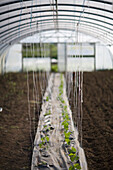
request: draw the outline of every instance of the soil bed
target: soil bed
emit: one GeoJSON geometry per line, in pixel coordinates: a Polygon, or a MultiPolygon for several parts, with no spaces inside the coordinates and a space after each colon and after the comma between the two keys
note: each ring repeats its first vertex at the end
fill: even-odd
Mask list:
{"type": "MultiPolygon", "coordinates": [[[[83,111],[84,115],[83,122],[83,148],[84,148],[88,164],[89,170],[113,170],[113,71],[97,71],[99,72],[84,73],[84,96],[83,111]]],[[[3,107],[3,111],[0,114],[0,170],[16,170],[20,169],[22,170],[26,169],[30,170],[32,147],[30,136],[30,128],[28,111],[27,86],[27,73],[11,73],[4,76],[0,76],[0,107],[3,107]]],[[[40,86],[41,83],[44,89],[45,82],[44,81],[45,74],[41,72],[43,79],[40,77],[37,90],[38,90],[38,104],[35,109],[35,113],[36,121],[38,121],[38,116],[41,104],[41,98],[42,98],[40,86]]],[[[32,127],[31,125],[32,132],[32,136],[34,139],[34,125],[37,126],[36,122],[32,120],[34,120],[34,114],[33,109],[35,104],[31,102],[30,104],[31,116],[32,127]]],[[[32,73],[29,73],[30,100],[33,101],[33,78],[32,73]]],[[[70,100],[70,104],[72,105],[72,100],[70,100]]],[[[74,108],[72,107],[72,111],[74,108]]]]}
{"type": "MultiPolygon", "coordinates": [[[[27,95],[28,91],[27,84],[27,73],[10,73],[8,74],[3,75],[5,76],[0,75],[0,105],[3,109],[3,110],[0,114],[0,170],[16,170],[20,169],[22,170],[26,169],[30,169],[31,160],[32,152],[32,142],[30,136],[30,124],[28,110],[28,100],[27,95]]],[[[33,100],[33,73],[29,73],[29,91],[31,122],[31,129],[32,139],[34,139],[35,132],[34,134],[34,132],[37,126],[39,112],[42,101],[42,96],[41,92],[40,87],[42,88],[44,93],[44,91],[46,82],[44,82],[45,78],[46,78],[44,73],[37,74],[37,81],[38,105],[35,105],[34,101],[33,100]],[[34,110],[34,106],[35,108],[35,113],[34,110]]]]}
{"type": "MultiPolygon", "coordinates": [[[[98,71],[96,72],[85,72],[84,75],[83,96],[84,100],[83,107],[83,148],[84,148],[89,170],[113,170],[113,71],[98,71]]],[[[70,102],[72,111],[74,112],[73,101],[73,97],[72,95],[70,102]]],[[[75,119],[75,115],[73,114],[73,119],[75,119]]]]}

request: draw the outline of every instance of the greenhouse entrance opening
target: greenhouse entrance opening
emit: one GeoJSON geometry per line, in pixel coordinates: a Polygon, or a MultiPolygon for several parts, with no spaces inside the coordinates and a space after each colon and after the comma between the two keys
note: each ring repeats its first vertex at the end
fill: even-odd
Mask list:
{"type": "Polygon", "coordinates": [[[57,44],[55,43],[22,43],[22,71],[29,70],[48,70],[48,72],[51,68],[52,71],[58,71],[57,66],[57,44]],[[45,68],[45,64],[46,62],[46,66],[45,68]]]}

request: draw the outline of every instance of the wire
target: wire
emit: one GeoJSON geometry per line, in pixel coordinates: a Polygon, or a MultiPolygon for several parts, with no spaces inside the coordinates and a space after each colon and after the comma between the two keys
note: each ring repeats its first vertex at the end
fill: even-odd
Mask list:
{"type": "Polygon", "coordinates": [[[20,35],[20,28],[21,22],[22,12],[23,4],[23,0],[21,0],[20,3],[21,8],[20,13],[19,25],[18,30],[19,30],[18,35],[19,37],[20,35]]]}
{"type": "Polygon", "coordinates": [[[83,8],[82,6],[83,11],[80,13],[79,20],[77,24],[78,26],[80,23],[82,14],[84,13],[85,7],[84,9],[85,4],[85,0],[83,0],[83,8]]]}
{"type": "MultiPolygon", "coordinates": [[[[32,7],[31,8],[31,13],[30,11],[31,16],[30,21],[30,29],[32,26],[32,7]]],[[[31,2],[31,6],[34,6],[33,5],[33,0],[31,2]]]]}

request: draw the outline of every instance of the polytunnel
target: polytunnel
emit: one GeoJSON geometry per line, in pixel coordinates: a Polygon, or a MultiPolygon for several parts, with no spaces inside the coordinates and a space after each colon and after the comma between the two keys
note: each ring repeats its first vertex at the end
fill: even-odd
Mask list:
{"type": "MultiPolygon", "coordinates": [[[[111,47],[113,43],[113,7],[112,0],[110,1],[98,1],[94,0],[74,1],[75,0],[69,1],[31,1],[29,0],[25,1],[21,0],[23,1],[1,1],[1,9],[0,13],[1,17],[1,30],[0,28],[1,34],[1,43],[0,48],[1,55],[12,45],[24,38],[28,36],[30,36],[36,33],[40,33],[54,30],[57,32],[61,30],[70,31],[73,33],[69,36],[73,36],[74,32],[79,32],[90,35],[100,40],[105,43],[108,47],[110,46],[111,47]]],[[[77,36],[76,38],[75,42],[76,40],[77,42],[77,36]]],[[[1,58],[3,58],[4,54],[1,58]]]]}
{"type": "Polygon", "coordinates": [[[1,0],[0,3],[0,82],[0,115],[1,119],[0,126],[1,133],[0,140],[1,147],[0,148],[2,155],[0,169],[21,169],[44,170],[48,169],[53,170],[78,170],[113,169],[112,154],[112,124],[113,117],[111,113],[113,112],[112,100],[113,96],[113,0],[36,0],[1,0]],[[13,145],[14,149],[10,149],[13,145]],[[11,156],[10,160],[7,156],[11,156]],[[8,148],[5,146],[9,144],[8,148]],[[7,131],[7,125],[9,128],[7,131]],[[12,140],[9,140],[12,136],[12,140]]]}

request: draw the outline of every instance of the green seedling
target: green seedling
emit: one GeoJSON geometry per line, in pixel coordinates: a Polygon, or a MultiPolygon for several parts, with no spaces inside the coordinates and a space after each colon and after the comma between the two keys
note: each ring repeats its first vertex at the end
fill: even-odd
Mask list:
{"type": "Polygon", "coordinates": [[[39,147],[41,148],[45,148],[45,142],[41,142],[40,144],[39,142],[39,147]]]}
{"type": "Polygon", "coordinates": [[[73,147],[72,146],[70,150],[69,148],[69,153],[76,153],[76,149],[73,147]]]}
{"type": "Polygon", "coordinates": [[[43,116],[51,115],[51,111],[49,109],[49,112],[45,113],[45,115],[43,116]]]}
{"type": "Polygon", "coordinates": [[[63,118],[65,114],[63,111],[62,114],[63,118]]]}
{"type": "Polygon", "coordinates": [[[69,145],[70,145],[70,139],[69,138],[65,138],[65,142],[69,145]]]}
{"type": "Polygon", "coordinates": [[[46,136],[46,141],[49,142],[49,138],[50,137],[46,136]]]}
{"type": "Polygon", "coordinates": [[[76,153],[72,154],[74,153],[70,153],[69,156],[72,162],[74,162],[76,159],[76,153]]]}
{"type": "Polygon", "coordinates": [[[64,128],[67,132],[68,128],[68,123],[65,123],[64,126],[64,128]]]}
{"type": "MultiPolygon", "coordinates": [[[[70,139],[69,139],[72,132],[68,132],[69,123],[70,119],[68,113],[66,104],[64,107],[63,105],[65,102],[63,99],[62,95],[63,93],[63,76],[61,73],[60,80],[61,78],[61,83],[59,87],[59,95],[57,99],[60,101],[61,101],[62,105],[61,105],[62,107],[62,111],[63,109],[62,114],[64,122],[63,120],[62,124],[64,127],[64,131],[65,141],[69,146],[70,144],[70,139]]],[[[80,165],[77,163],[73,164],[73,162],[75,162],[79,160],[79,158],[76,154],[76,149],[73,147],[72,146],[70,150],[69,148],[69,153],[70,161],[71,159],[73,166],[72,164],[69,168],[69,170],[73,170],[77,169],[77,170],[81,169],[80,165]]]]}
{"type": "Polygon", "coordinates": [[[63,74],[61,74],[60,76],[61,80],[63,78],[63,74]]]}
{"type": "Polygon", "coordinates": [[[59,100],[62,101],[60,102],[64,104],[65,102],[62,97],[59,97],[59,100]]]}
{"type": "Polygon", "coordinates": [[[44,128],[48,127],[46,126],[48,125],[44,125],[44,128]]]}
{"type": "Polygon", "coordinates": [[[46,101],[49,101],[49,96],[47,96],[46,99],[46,101]]]}
{"type": "Polygon", "coordinates": [[[74,168],[78,169],[77,170],[81,169],[81,167],[77,162],[75,165],[74,163],[74,168]]]}
{"type": "Polygon", "coordinates": [[[69,139],[71,132],[68,132],[64,131],[65,138],[65,142],[69,145],[70,145],[70,139],[69,139]]]}
{"type": "Polygon", "coordinates": [[[62,123],[63,126],[68,126],[69,124],[67,120],[64,120],[62,123]]]}
{"type": "Polygon", "coordinates": [[[79,164],[77,163],[75,164],[74,165],[69,167],[69,170],[76,170],[74,169],[80,170],[81,168],[79,164]]]}
{"type": "Polygon", "coordinates": [[[41,143],[40,142],[39,147],[42,148],[43,144],[41,143]]]}
{"type": "Polygon", "coordinates": [[[64,116],[64,120],[69,121],[70,120],[69,117],[68,113],[65,113],[64,116]]]}
{"type": "Polygon", "coordinates": [[[63,93],[63,91],[62,87],[59,87],[59,95],[62,95],[63,93]]]}
{"type": "Polygon", "coordinates": [[[74,166],[70,166],[69,169],[70,170],[75,170],[74,166]]]}
{"type": "Polygon", "coordinates": [[[42,160],[39,164],[39,166],[47,166],[47,163],[43,161],[42,160]]]}
{"type": "Polygon", "coordinates": [[[67,106],[65,104],[64,109],[67,109],[67,106]]]}
{"type": "Polygon", "coordinates": [[[45,137],[42,137],[41,140],[43,143],[45,141],[45,137]]]}
{"type": "Polygon", "coordinates": [[[65,138],[69,139],[71,132],[66,133],[68,132],[64,132],[65,138]]]}
{"type": "Polygon", "coordinates": [[[42,141],[39,145],[40,148],[45,147],[43,146],[47,143],[45,142],[49,142],[49,137],[47,136],[43,137],[42,136],[41,141],[42,141]]]}
{"type": "Polygon", "coordinates": [[[67,112],[67,106],[65,104],[64,109],[64,111],[67,112]]]}

